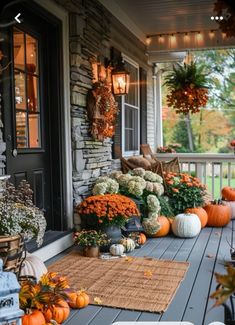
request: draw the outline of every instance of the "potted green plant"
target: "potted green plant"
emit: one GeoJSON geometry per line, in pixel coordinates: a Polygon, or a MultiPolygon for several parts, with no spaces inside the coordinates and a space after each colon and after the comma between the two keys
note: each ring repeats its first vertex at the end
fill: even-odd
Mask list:
{"type": "Polygon", "coordinates": [[[165,175],[165,179],[167,190],[170,205],[175,215],[182,213],[187,209],[190,208],[202,206],[204,203],[204,197],[206,193],[206,186],[200,182],[201,181],[197,178],[185,173],[174,173],[170,172],[165,175]]]}
{"type": "Polygon", "coordinates": [[[77,245],[83,248],[83,252],[84,256],[89,257],[98,257],[100,252],[100,247],[108,245],[110,242],[106,234],[100,231],[92,230],[82,230],[82,231],[74,233],[74,241],[75,245],[77,245]]]}

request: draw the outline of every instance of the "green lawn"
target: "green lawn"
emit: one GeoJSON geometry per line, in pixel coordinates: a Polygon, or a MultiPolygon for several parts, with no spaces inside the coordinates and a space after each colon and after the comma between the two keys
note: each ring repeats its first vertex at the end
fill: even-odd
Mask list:
{"type": "MultiPolygon", "coordinates": [[[[220,181],[219,177],[216,177],[214,181],[214,198],[217,199],[221,198],[220,189],[220,181]]],[[[212,177],[207,177],[207,186],[210,193],[212,193],[212,177]]],[[[223,178],[222,181],[222,187],[226,186],[228,185],[228,181],[227,178],[223,178]]],[[[235,187],[235,179],[232,179],[230,185],[233,187],[235,187]]]]}

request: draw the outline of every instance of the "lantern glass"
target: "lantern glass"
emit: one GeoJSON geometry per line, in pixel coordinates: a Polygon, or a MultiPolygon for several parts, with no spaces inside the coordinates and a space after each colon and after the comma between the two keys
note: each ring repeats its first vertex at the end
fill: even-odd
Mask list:
{"type": "Polygon", "coordinates": [[[129,88],[130,79],[130,75],[129,72],[125,71],[119,71],[115,72],[115,70],[112,74],[112,83],[113,91],[114,95],[123,95],[128,94],[129,88]]]}

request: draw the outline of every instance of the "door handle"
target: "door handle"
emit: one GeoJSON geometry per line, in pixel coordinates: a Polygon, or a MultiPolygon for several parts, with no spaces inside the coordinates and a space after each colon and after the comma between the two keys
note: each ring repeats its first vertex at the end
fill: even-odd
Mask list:
{"type": "Polygon", "coordinates": [[[12,152],[13,157],[16,157],[18,153],[17,150],[18,149],[13,149],[12,152]]]}

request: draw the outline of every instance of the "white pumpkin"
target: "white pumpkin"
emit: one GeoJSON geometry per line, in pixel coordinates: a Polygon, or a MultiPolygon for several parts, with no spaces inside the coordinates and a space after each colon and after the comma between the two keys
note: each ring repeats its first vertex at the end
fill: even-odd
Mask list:
{"type": "Polygon", "coordinates": [[[46,273],[47,273],[47,269],[43,261],[38,257],[34,255],[27,253],[27,256],[22,265],[20,276],[29,276],[27,275],[34,276],[38,281],[42,275],[46,273]]]}
{"type": "Polygon", "coordinates": [[[231,211],[231,219],[235,219],[235,201],[228,201],[222,200],[222,203],[225,205],[229,206],[231,211]]]}
{"type": "Polygon", "coordinates": [[[185,238],[191,238],[196,236],[200,233],[201,227],[201,223],[199,217],[195,214],[185,213],[181,213],[183,214],[179,214],[173,219],[172,226],[172,230],[174,234],[178,237],[185,238]]]}
{"type": "Polygon", "coordinates": [[[110,253],[115,256],[118,256],[123,255],[123,254],[125,250],[124,246],[121,244],[114,244],[110,246],[110,253]]]}
{"type": "Polygon", "coordinates": [[[135,243],[133,239],[129,238],[125,238],[121,239],[119,243],[123,245],[125,249],[125,252],[130,252],[134,250],[135,248],[135,243]]]}

